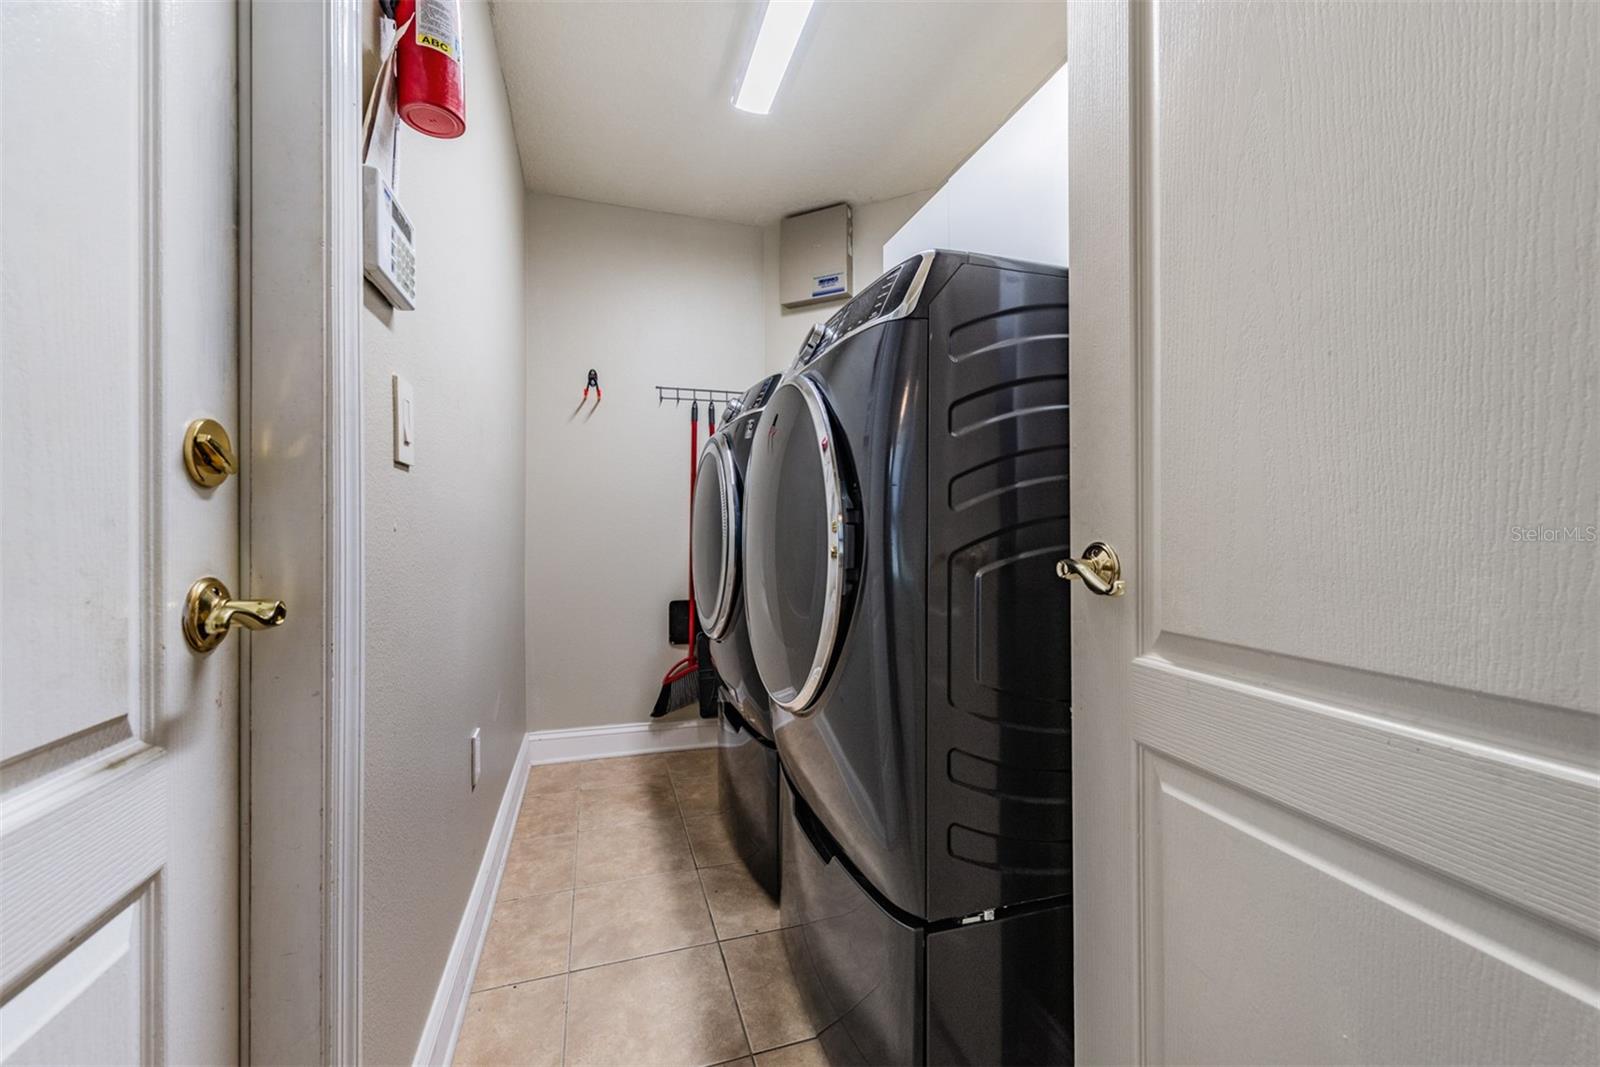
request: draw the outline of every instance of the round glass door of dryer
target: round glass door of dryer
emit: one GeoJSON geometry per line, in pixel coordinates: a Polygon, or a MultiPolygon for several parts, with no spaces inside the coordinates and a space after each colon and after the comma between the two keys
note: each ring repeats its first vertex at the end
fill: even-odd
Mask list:
{"type": "Polygon", "coordinates": [[[743,547],[748,631],[755,664],[772,701],[790,712],[802,713],[819,694],[845,631],[846,548],[845,497],[838,443],[825,398],[811,379],[800,375],[779,385],[764,410],[753,440],[745,484],[743,547]]]}
{"type": "Polygon", "coordinates": [[[698,462],[692,506],[691,574],[695,593],[696,614],[701,627],[713,640],[723,637],[735,613],[738,571],[737,551],[739,540],[739,492],[732,457],[723,438],[719,436],[706,443],[698,462]]]}

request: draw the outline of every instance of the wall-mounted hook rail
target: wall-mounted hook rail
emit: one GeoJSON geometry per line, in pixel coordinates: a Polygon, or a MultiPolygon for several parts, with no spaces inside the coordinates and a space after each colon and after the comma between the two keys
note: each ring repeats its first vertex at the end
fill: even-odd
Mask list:
{"type": "Polygon", "coordinates": [[[743,396],[744,390],[729,390],[657,385],[658,406],[669,398],[677,403],[684,401],[713,401],[724,405],[728,402],[743,396]]]}

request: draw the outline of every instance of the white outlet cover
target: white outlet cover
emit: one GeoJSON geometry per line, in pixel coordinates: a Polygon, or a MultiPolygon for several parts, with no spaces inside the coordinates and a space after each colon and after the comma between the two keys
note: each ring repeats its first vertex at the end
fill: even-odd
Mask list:
{"type": "Polygon", "coordinates": [[[394,462],[399,466],[409,468],[414,464],[416,423],[414,393],[412,385],[397,374],[392,376],[393,390],[394,444],[394,462]]]}

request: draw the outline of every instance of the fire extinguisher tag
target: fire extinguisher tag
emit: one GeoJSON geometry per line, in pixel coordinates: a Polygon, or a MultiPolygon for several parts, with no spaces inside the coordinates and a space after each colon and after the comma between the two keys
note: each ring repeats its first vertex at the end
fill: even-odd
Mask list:
{"type": "Polygon", "coordinates": [[[458,0],[417,0],[415,39],[418,45],[434,49],[459,63],[461,59],[461,47],[458,0]]]}

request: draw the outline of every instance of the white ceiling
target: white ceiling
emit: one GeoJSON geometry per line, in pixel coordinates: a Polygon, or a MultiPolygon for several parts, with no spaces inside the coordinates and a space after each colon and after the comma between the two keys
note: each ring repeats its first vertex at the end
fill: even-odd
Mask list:
{"type": "Polygon", "coordinates": [[[862,203],[935,187],[1066,59],[1066,4],[1059,2],[818,2],[770,116],[749,115],[730,105],[763,8],[761,2],[554,3],[494,0],[494,22],[526,184],[536,191],[668,212],[757,223],[840,200],[862,203]]]}

